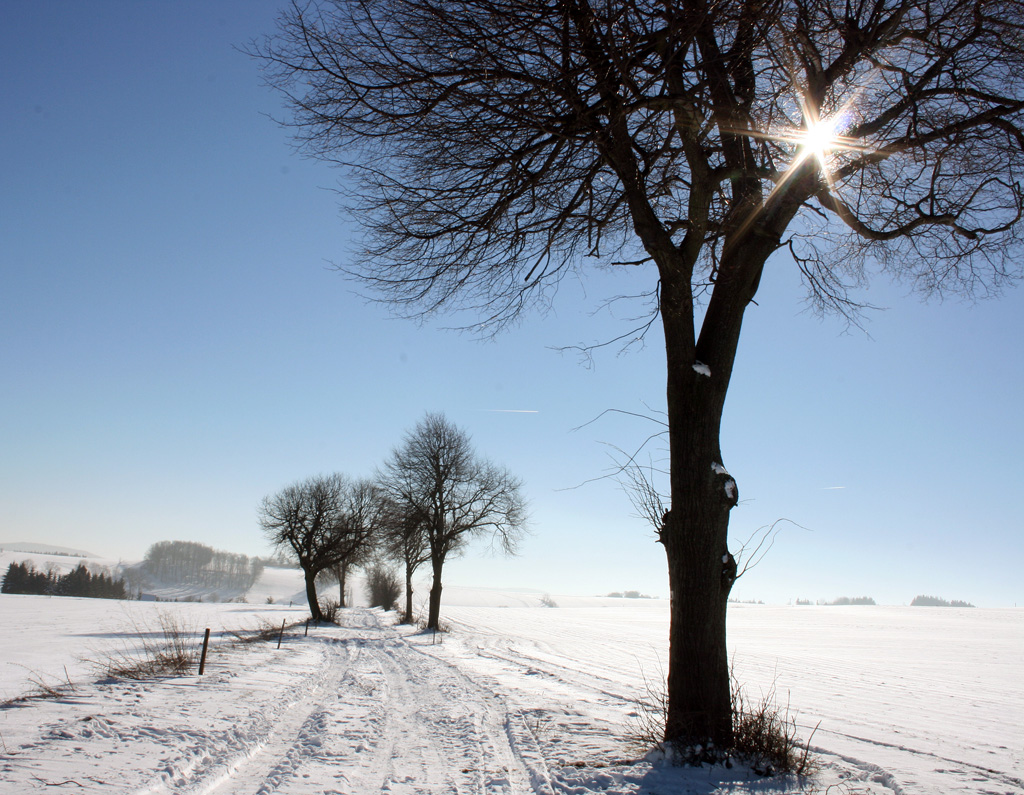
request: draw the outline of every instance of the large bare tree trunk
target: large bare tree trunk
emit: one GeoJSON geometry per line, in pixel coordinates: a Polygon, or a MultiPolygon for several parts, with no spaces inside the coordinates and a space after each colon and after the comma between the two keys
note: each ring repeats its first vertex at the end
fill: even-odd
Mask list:
{"type": "Polygon", "coordinates": [[[673,493],[673,507],[667,515],[661,534],[667,557],[671,595],[670,645],[666,739],[687,744],[703,744],[709,739],[720,749],[730,748],[732,742],[730,680],[726,642],[726,606],[735,572],[735,564],[727,548],[728,508],[721,508],[723,475],[716,475],[710,466],[715,455],[708,455],[700,442],[693,438],[702,418],[686,411],[685,428],[678,434],[693,451],[672,456],[688,471],[679,474],[679,466],[673,466],[673,493]]]}
{"type": "Polygon", "coordinates": [[[348,564],[343,564],[336,568],[336,572],[339,586],[339,607],[343,608],[347,607],[346,602],[346,588],[348,568],[348,564]]]}
{"type": "Polygon", "coordinates": [[[403,619],[403,623],[409,624],[413,623],[413,586],[412,581],[414,569],[407,564],[406,569],[405,583],[406,597],[405,613],[403,619]]]}
{"type": "Polygon", "coordinates": [[[443,561],[440,562],[436,560],[432,562],[433,564],[433,579],[429,597],[429,601],[427,629],[439,630],[439,619],[441,603],[442,585],[441,577],[443,565],[443,561]]]}
{"type": "Polygon", "coordinates": [[[723,465],[719,439],[723,407],[734,360],[745,301],[742,290],[733,302],[711,299],[699,340],[694,341],[690,286],[663,279],[662,310],[668,367],[667,396],[670,448],[671,506],[659,535],[666,552],[671,593],[671,610],[666,739],[683,745],[704,745],[710,740],[718,750],[732,746],[732,707],[726,635],[726,603],[736,575],[736,563],[728,548],[729,513],[739,500],[736,484],[723,465]]]}
{"type": "Polygon", "coordinates": [[[311,618],[315,621],[320,621],[324,618],[319,606],[315,582],[317,572],[309,568],[304,568],[305,591],[311,614],[311,618]]]}

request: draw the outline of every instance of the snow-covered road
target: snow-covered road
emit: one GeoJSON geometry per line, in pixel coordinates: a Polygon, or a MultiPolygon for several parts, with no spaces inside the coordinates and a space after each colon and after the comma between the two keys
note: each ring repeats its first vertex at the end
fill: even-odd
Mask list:
{"type": "Polygon", "coordinates": [[[345,626],[315,628],[304,638],[300,628],[287,634],[279,651],[273,642],[218,648],[205,675],[136,682],[111,681],[82,685],[58,699],[33,699],[8,708],[1,732],[6,750],[0,768],[0,791],[7,793],[55,790],[157,793],[394,793],[398,795],[445,792],[514,795],[548,791],[546,771],[522,716],[510,715],[501,695],[478,684],[454,665],[428,652],[433,638],[382,622],[379,611],[353,610],[345,613],[345,626]]]}

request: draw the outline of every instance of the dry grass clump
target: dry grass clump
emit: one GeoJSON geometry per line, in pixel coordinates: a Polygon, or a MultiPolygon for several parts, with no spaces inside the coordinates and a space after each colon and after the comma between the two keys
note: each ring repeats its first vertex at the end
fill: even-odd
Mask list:
{"type": "Polygon", "coordinates": [[[255,627],[241,630],[229,630],[228,634],[232,636],[234,643],[246,644],[263,641],[270,641],[277,640],[281,632],[281,626],[267,618],[259,618],[255,627]]]}
{"type": "Polygon", "coordinates": [[[320,602],[319,607],[324,620],[333,624],[337,624],[339,613],[341,609],[339,601],[328,598],[320,602]]]}
{"type": "Polygon", "coordinates": [[[790,711],[788,703],[783,707],[778,704],[774,682],[768,692],[762,696],[761,701],[752,702],[746,696],[738,682],[734,678],[732,691],[733,715],[734,754],[750,765],[752,769],[760,775],[769,776],[780,774],[803,776],[811,775],[817,768],[816,759],[810,754],[810,741],[817,729],[817,724],[804,743],[799,739],[795,717],[790,711]]]}
{"type": "Polygon", "coordinates": [[[37,671],[32,671],[29,680],[33,688],[29,696],[35,698],[60,698],[76,690],[75,686],[72,681],[65,665],[63,681],[58,677],[48,677],[54,681],[48,681],[46,675],[37,671]]]}
{"type": "Polygon", "coordinates": [[[201,651],[202,637],[196,628],[187,626],[179,616],[169,613],[161,613],[158,618],[158,628],[154,629],[133,620],[121,647],[107,652],[101,660],[93,662],[101,673],[111,677],[127,679],[144,679],[164,675],[189,673],[198,663],[201,651]],[[138,645],[130,644],[131,637],[138,640],[138,645]]]}
{"type": "Polygon", "coordinates": [[[644,686],[643,692],[634,699],[634,709],[628,716],[626,740],[630,751],[643,755],[653,748],[660,747],[663,742],[668,712],[668,699],[664,673],[653,683],[641,669],[644,686]]]}
{"type": "Polygon", "coordinates": [[[437,635],[450,634],[451,632],[451,626],[443,621],[438,621],[438,627],[435,629],[428,627],[428,618],[422,618],[417,622],[417,626],[423,634],[430,633],[437,635]]]}
{"type": "MultiPolygon", "coordinates": [[[[758,701],[750,701],[734,676],[732,691],[733,721],[733,746],[729,749],[715,749],[710,743],[672,747],[670,757],[679,763],[686,765],[721,764],[731,767],[734,760],[747,764],[757,775],[768,776],[782,775],[809,776],[817,770],[817,762],[810,752],[810,742],[818,726],[804,742],[800,740],[795,719],[788,706],[780,706],[777,701],[775,685],[758,701]]],[[[655,684],[644,675],[644,691],[635,701],[635,709],[630,714],[626,738],[631,750],[641,753],[664,746],[664,734],[668,712],[668,699],[663,677],[655,684]]]]}
{"type": "Polygon", "coordinates": [[[26,693],[0,701],[0,708],[4,708],[19,704],[35,699],[59,699],[75,692],[76,688],[69,675],[66,666],[64,666],[64,679],[19,665],[15,664],[29,672],[29,682],[32,688],[26,693]]]}

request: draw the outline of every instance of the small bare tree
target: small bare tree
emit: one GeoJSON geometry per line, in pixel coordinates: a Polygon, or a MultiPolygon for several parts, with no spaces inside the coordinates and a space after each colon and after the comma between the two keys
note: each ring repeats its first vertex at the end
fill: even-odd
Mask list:
{"type": "Polygon", "coordinates": [[[397,502],[391,498],[381,535],[382,552],[389,558],[401,564],[405,581],[405,607],[402,619],[403,623],[414,623],[413,598],[413,578],[419,567],[430,560],[430,546],[424,516],[413,506],[397,502]]]}
{"type": "Polygon", "coordinates": [[[366,478],[353,481],[346,490],[343,509],[350,518],[342,543],[346,551],[344,556],[324,571],[339,587],[339,608],[347,607],[347,585],[348,575],[353,569],[367,564],[374,553],[379,534],[385,522],[386,512],[383,494],[375,482],[366,478]]]}
{"type": "Polygon", "coordinates": [[[449,557],[461,554],[472,537],[488,536],[507,553],[513,553],[525,527],[526,513],[520,481],[507,470],[477,456],[473,450],[470,437],[441,414],[431,413],[426,415],[393,451],[383,467],[382,482],[391,502],[406,509],[411,534],[417,526],[425,537],[433,575],[427,622],[427,628],[437,629],[439,625],[443,565],[449,557]]]}
{"type": "Polygon", "coordinates": [[[376,486],[368,480],[353,481],[341,474],[317,476],[298,482],[264,498],[259,509],[259,521],[269,540],[278,548],[293,553],[303,571],[306,594],[312,617],[317,621],[325,619],[317,599],[316,578],[320,572],[339,567],[344,571],[362,556],[372,541],[381,521],[382,504],[376,486]]]}
{"type": "Polygon", "coordinates": [[[343,608],[348,607],[348,576],[351,570],[365,564],[369,560],[367,555],[359,554],[331,566],[321,572],[320,576],[325,584],[337,584],[339,591],[338,607],[343,608]]]}

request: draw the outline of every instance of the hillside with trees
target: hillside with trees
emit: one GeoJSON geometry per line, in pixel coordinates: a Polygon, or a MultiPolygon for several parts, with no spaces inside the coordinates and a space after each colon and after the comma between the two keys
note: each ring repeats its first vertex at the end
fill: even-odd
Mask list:
{"type": "Polygon", "coordinates": [[[25,594],[123,599],[128,598],[124,580],[114,578],[103,571],[96,573],[90,572],[84,563],[80,563],[71,571],[62,575],[55,571],[42,572],[35,569],[34,565],[28,562],[11,562],[0,586],[0,593],[9,594],[25,594]]]}
{"type": "Polygon", "coordinates": [[[263,570],[263,562],[258,558],[217,550],[197,542],[185,541],[163,541],[152,545],[147,552],[141,567],[147,577],[165,584],[172,584],[197,586],[215,591],[219,590],[246,591],[256,582],[263,570]]]}

